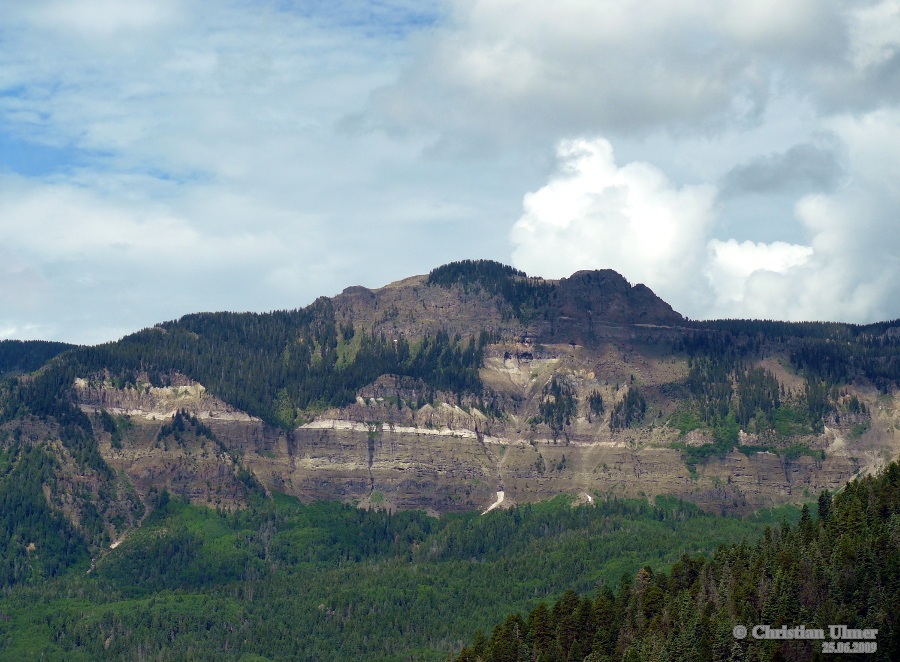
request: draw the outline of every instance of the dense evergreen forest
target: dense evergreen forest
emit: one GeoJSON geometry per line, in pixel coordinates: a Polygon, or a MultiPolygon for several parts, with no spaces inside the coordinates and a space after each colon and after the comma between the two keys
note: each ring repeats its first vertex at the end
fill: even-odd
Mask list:
{"type": "Polygon", "coordinates": [[[438,267],[429,273],[427,284],[448,287],[459,284],[467,291],[479,288],[489,296],[498,296],[508,305],[512,315],[526,323],[538,312],[544,312],[557,288],[555,284],[539,278],[529,278],[524,272],[491,260],[463,260],[438,267]]]}
{"type": "Polygon", "coordinates": [[[880,476],[855,480],[833,498],[822,492],[814,512],[804,505],[797,525],[767,528],[760,540],[721,547],[712,558],[686,554],[666,573],[645,566],[632,578],[616,586],[605,583],[592,594],[580,596],[571,590],[553,604],[542,602],[525,616],[513,613],[493,628],[490,638],[480,633],[454,658],[459,662],[495,662],[587,660],[591,662],[621,660],[631,662],[655,661],[808,660],[830,659],[830,652],[821,640],[769,640],[753,638],[753,626],[823,628],[826,643],[831,641],[829,625],[878,630],[874,639],[850,638],[867,644],[871,660],[900,660],[900,468],[895,461],[880,476]],[[739,638],[733,635],[735,626],[744,626],[752,634],[739,638]]]}
{"type": "Polygon", "coordinates": [[[571,420],[577,413],[577,400],[574,389],[563,381],[554,376],[544,388],[539,408],[539,414],[532,419],[532,423],[546,423],[549,427],[553,436],[554,440],[558,439],[564,428],[571,424],[571,420]]]}
{"type": "Polygon", "coordinates": [[[685,553],[712,552],[717,546],[756,536],[785,517],[796,522],[799,509],[788,507],[742,519],[707,514],[690,504],[662,497],[654,503],[595,496],[595,505],[574,507],[569,497],[480,516],[474,512],[435,519],[420,512],[383,513],[327,502],[304,505],[291,497],[257,498],[249,509],[228,512],[193,506],[160,491],[152,500],[153,514],[118,547],[97,557],[89,574],[85,556],[68,573],[24,580],[0,594],[0,659],[24,659],[30,656],[65,660],[143,659],[442,660],[461,647],[468,633],[487,627],[506,611],[529,609],[561,595],[568,586],[587,592],[599,583],[612,586],[647,564],[660,574],[685,553]]]}
{"type": "Polygon", "coordinates": [[[33,372],[55,356],[76,346],[61,342],[39,341],[1,340],[0,345],[0,377],[12,374],[33,372]]]}
{"type": "MultiPolygon", "coordinates": [[[[63,515],[50,507],[43,491],[44,484],[52,483],[57,462],[54,456],[40,447],[34,447],[15,440],[0,452],[0,542],[0,588],[23,583],[34,583],[46,578],[59,575],[87,557],[87,544],[83,537],[63,515]],[[40,554],[31,552],[41,549],[40,554]]],[[[102,524],[97,517],[94,522],[85,522],[90,525],[102,524]]]]}

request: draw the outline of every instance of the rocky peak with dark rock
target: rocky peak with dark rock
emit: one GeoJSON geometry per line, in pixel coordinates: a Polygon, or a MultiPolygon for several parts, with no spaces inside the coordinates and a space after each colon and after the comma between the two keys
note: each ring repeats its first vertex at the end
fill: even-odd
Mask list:
{"type": "Polygon", "coordinates": [[[342,323],[353,322],[390,335],[416,337],[439,330],[466,335],[484,329],[496,332],[506,339],[530,337],[539,341],[584,343],[596,338],[599,327],[619,327],[637,324],[656,325],[677,325],[685,319],[644,285],[632,285],[614,270],[584,270],[557,281],[531,277],[520,271],[493,261],[467,260],[438,267],[427,276],[407,278],[374,291],[359,287],[347,288],[334,299],[336,314],[342,323]]]}
{"type": "Polygon", "coordinates": [[[591,325],[596,324],[677,324],[686,321],[670,305],[655,295],[651,289],[642,284],[632,286],[624,277],[612,270],[581,271],[559,281],[552,305],[558,310],[561,317],[591,325]]]}

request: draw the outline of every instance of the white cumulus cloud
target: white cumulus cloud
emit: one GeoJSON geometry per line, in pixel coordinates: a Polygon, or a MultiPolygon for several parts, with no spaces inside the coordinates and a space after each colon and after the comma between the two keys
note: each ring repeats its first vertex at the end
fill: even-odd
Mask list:
{"type": "Polygon", "coordinates": [[[900,149],[900,123],[896,114],[879,111],[863,118],[847,118],[830,126],[846,145],[855,178],[832,193],[804,194],[795,205],[794,221],[802,227],[809,243],[716,238],[722,224],[715,186],[707,185],[675,186],[662,170],[648,163],[616,164],[611,143],[601,138],[562,141],[557,151],[558,167],[546,184],[523,198],[523,213],[511,230],[514,264],[528,272],[553,277],[565,276],[581,268],[614,268],[633,282],[643,282],[685,315],[695,318],[740,317],[794,320],[822,319],[867,322],[892,316],[900,287],[900,196],[894,184],[900,177],[900,166],[892,163],[890,155],[900,149]]]}
{"type": "Polygon", "coordinates": [[[544,187],[524,197],[524,213],[510,231],[514,247],[513,258],[516,265],[530,272],[560,277],[584,268],[613,268],[632,280],[645,283],[665,298],[678,298],[695,286],[703,256],[703,249],[715,216],[715,189],[709,185],[675,187],[660,170],[647,163],[616,164],[610,143],[602,138],[572,140],[561,143],[558,152],[559,170],[544,187]]]}
{"type": "MultiPolygon", "coordinates": [[[[709,251],[708,261],[704,271],[709,280],[709,284],[716,296],[716,311],[727,311],[730,304],[739,304],[733,309],[741,310],[747,296],[747,289],[753,285],[751,281],[757,282],[761,279],[788,273],[793,269],[806,264],[813,253],[812,247],[780,242],[767,243],[750,241],[738,242],[733,239],[722,241],[713,239],[708,243],[709,251]]],[[[771,317],[771,310],[757,311],[756,316],[771,317]]]]}

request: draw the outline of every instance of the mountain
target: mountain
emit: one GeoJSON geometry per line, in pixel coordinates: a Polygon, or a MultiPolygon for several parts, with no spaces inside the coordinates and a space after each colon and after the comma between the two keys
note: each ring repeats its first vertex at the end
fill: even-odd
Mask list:
{"type": "Polygon", "coordinates": [[[894,398],[900,377],[900,321],[866,325],[728,320],[704,322],[688,321],[643,285],[632,285],[614,271],[583,271],[558,281],[535,278],[497,262],[464,260],[373,290],[354,286],[302,309],[269,313],[198,313],[148,328],[115,342],[93,347],[52,348],[43,364],[8,362],[17,369],[0,387],[0,490],[5,516],[3,585],[54,574],[121,541],[172,495],[224,510],[283,493],[308,501],[327,498],[384,510],[424,509],[434,513],[501,508],[558,495],[679,496],[714,512],[744,513],[766,506],[798,502],[881,467],[897,455],[900,410],[894,398]]]}

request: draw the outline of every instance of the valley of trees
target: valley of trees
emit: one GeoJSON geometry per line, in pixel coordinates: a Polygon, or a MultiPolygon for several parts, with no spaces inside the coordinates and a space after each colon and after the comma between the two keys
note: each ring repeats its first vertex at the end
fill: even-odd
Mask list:
{"type": "Polygon", "coordinates": [[[646,412],[647,405],[646,400],[637,387],[631,386],[627,389],[624,397],[615,404],[611,412],[610,427],[614,430],[620,430],[631,426],[642,419],[646,412]]]}
{"type": "Polygon", "coordinates": [[[876,649],[866,659],[900,660],[900,468],[896,461],[878,476],[855,480],[834,497],[823,492],[814,511],[805,505],[797,524],[766,529],[761,539],[720,547],[711,558],[686,554],[665,573],[648,566],[617,586],[605,584],[589,595],[570,590],[554,603],[542,602],[525,616],[515,612],[496,624],[489,637],[479,632],[455,658],[456,662],[564,662],[573,660],[645,662],[819,660],[832,658],[819,640],[757,640],[751,635],[737,639],[733,628],[744,625],[751,632],[754,625],[820,628],[830,642],[829,624],[877,630],[876,649]]]}
{"type": "Polygon", "coordinates": [[[532,423],[546,423],[551,430],[554,440],[558,439],[564,428],[571,424],[571,419],[576,416],[578,409],[578,404],[574,389],[563,381],[554,376],[544,388],[539,408],[539,415],[533,418],[532,423]]]}
{"type": "MultiPolygon", "coordinates": [[[[434,519],[420,512],[383,513],[326,501],[305,505],[288,496],[256,497],[248,509],[229,512],[190,505],[163,492],[153,498],[153,513],[118,548],[97,558],[90,574],[83,546],[69,572],[22,578],[0,595],[0,657],[81,660],[133,659],[262,660],[442,660],[460,649],[471,632],[488,627],[506,611],[528,609],[558,597],[569,587],[588,592],[599,583],[614,586],[647,564],[661,574],[685,553],[712,552],[716,547],[759,535],[785,518],[797,522],[799,510],[790,506],[744,519],[716,516],[669,497],[654,502],[597,497],[593,506],[573,507],[568,497],[481,516],[473,512],[434,519]]],[[[30,560],[51,554],[40,538],[30,560]]],[[[61,530],[59,520],[46,519],[47,531],[61,530]]]]}

